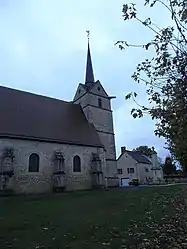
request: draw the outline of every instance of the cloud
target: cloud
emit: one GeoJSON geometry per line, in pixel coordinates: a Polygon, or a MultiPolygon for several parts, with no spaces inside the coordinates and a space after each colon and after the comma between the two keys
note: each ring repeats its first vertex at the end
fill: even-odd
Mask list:
{"type": "Polygon", "coordinates": [[[137,105],[132,101],[128,101],[124,100],[122,105],[121,103],[120,107],[114,112],[114,125],[116,133],[117,149],[117,154],[119,157],[120,151],[120,147],[125,146],[129,149],[131,150],[141,145],[146,145],[150,147],[154,146],[157,152],[160,157],[164,157],[169,154],[168,153],[166,149],[164,149],[165,145],[165,140],[155,136],[154,132],[155,128],[155,123],[150,117],[145,115],[142,119],[137,118],[135,119],[130,115],[130,111],[137,105]]]}
{"type": "MultiPolygon", "coordinates": [[[[140,101],[144,102],[145,98],[144,87],[136,84],[132,81],[131,76],[137,64],[151,54],[141,49],[128,49],[124,51],[120,51],[114,44],[117,40],[127,40],[131,43],[146,43],[152,36],[152,32],[134,21],[130,21],[124,22],[122,16],[122,6],[125,0],[114,1],[94,0],[80,0],[78,3],[73,0],[64,1],[58,0],[19,0],[15,1],[5,0],[0,2],[0,21],[1,25],[0,48],[0,58],[1,85],[7,86],[49,96],[66,100],[71,100],[76,90],[78,83],[84,81],[87,44],[86,30],[91,30],[91,46],[93,62],[94,66],[95,78],[99,79],[109,94],[117,97],[113,102],[116,138],[118,155],[120,145],[125,145],[129,148],[133,148],[143,143],[150,145],[154,145],[163,156],[165,152],[163,149],[164,141],[154,136],[154,124],[148,117],[141,120],[135,120],[130,116],[130,111],[135,104],[124,100],[125,95],[130,91],[137,91],[140,95],[140,101]]],[[[143,18],[147,18],[149,13],[152,15],[154,22],[158,22],[160,26],[168,23],[168,18],[163,8],[154,8],[148,12],[143,7],[142,1],[136,0],[141,10],[140,15],[143,18]],[[160,16],[164,17],[161,21],[160,16]]]]}

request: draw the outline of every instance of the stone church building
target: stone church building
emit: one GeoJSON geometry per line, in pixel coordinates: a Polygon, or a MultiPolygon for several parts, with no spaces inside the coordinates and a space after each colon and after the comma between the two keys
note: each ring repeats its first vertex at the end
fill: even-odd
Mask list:
{"type": "Polygon", "coordinates": [[[68,190],[88,189],[96,187],[109,186],[115,186],[118,184],[116,159],[115,142],[111,104],[112,97],[108,95],[99,81],[95,82],[91,58],[89,43],[88,45],[86,72],[85,84],[79,84],[76,92],[73,101],[69,102],[4,87],[0,86],[0,190],[2,191],[7,189],[12,190],[16,193],[37,193],[68,190]]]}

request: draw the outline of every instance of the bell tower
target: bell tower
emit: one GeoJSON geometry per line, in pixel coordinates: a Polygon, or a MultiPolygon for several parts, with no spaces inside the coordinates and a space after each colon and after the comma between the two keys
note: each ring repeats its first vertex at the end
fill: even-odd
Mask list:
{"type": "Polygon", "coordinates": [[[106,164],[106,175],[104,176],[108,178],[108,184],[112,186],[117,185],[117,169],[116,156],[115,141],[115,137],[113,125],[113,114],[111,108],[111,99],[115,98],[108,95],[105,90],[103,86],[101,85],[100,81],[95,81],[94,76],[91,55],[90,49],[89,34],[88,30],[88,42],[87,57],[85,79],[85,84],[79,84],[73,101],[77,104],[80,104],[82,108],[89,123],[93,124],[105,148],[106,164]]]}

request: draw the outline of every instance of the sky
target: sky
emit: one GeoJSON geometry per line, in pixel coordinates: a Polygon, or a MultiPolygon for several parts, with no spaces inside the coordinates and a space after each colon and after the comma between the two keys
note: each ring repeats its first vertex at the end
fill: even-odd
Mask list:
{"type": "MultiPolygon", "coordinates": [[[[117,96],[112,102],[116,140],[116,145],[117,155],[120,155],[120,146],[126,146],[129,150],[141,145],[154,146],[159,156],[163,158],[168,155],[168,151],[164,149],[165,143],[164,139],[159,138],[154,135],[155,124],[149,116],[142,119],[133,119],[130,113],[131,109],[137,106],[130,100],[125,100],[125,96],[128,92],[135,91],[138,93],[138,100],[140,104],[145,104],[147,100],[145,93],[145,86],[136,83],[132,80],[131,76],[135,70],[137,64],[152,55],[150,51],[138,48],[131,48],[121,51],[114,43],[119,40],[125,40],[133,44],[146,44],[153,37],[153,33],[134,20],[124,22],[122,15],[122,4],[133,1],[123,0],[78,0],[0,0],[0,28],[1,32],[0,39],[0,85],[31,92],[68,101],[72,100],[79,82],[84,84],[87,46],[87,41],[86,30],[90,30],[90,42],[95,80],[99,80],[110,96],[117,96]]],[[[163,8],[159,6],[151,9],[142,6],[144,0],[135,0],[140,10],[139,16],[144,19],[151,15],[153,21],[162,27],[168,24],[168,17],[163,8]]]]}

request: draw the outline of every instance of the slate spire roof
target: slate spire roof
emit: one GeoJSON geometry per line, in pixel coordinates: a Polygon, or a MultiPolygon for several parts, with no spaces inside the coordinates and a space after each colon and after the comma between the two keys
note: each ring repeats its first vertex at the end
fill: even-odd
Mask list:
{"type": "Polygon", "coordinates": [[[95,82],[94,80],[94,76],[92,64],[91,54],[90,50],[89,39],[88,41],[88,45],[87,58],[86,69],[85,84],[87,87],[91,87],[94,83],[95,82]]]}

